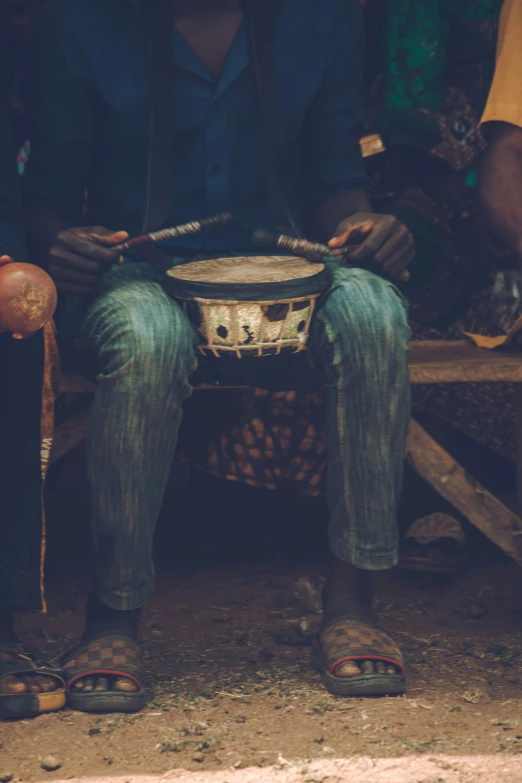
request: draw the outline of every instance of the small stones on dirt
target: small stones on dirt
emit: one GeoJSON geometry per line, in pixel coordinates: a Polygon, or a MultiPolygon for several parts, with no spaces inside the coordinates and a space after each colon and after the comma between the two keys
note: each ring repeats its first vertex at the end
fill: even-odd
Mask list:
{"type": "Polygon", "coordinates": [[[468,613],[471,619],[477,620],[483,618],[489,613],[489,609],[483,604],[471,604],[468,609],[468,613]]]}
{"type": "Polygon", "coordinates": [[[286,622],[277,632],[274,636],[275,641],[280,645],[297,647],[302,646],[309,646],[313,637],[312,625],[308,619],[297,620],[293,619],[286,622]]]}
{"type": "Polygon", "coordinates": [[[51,755],[44,757],[41,761],[40,765],[42,769],[46,771],[51,772],[55,771],[61,768],[61,764],[54,756],[51,755]]]}
{"type": "Polygon", "coordinates": [[[197,763],[201,763],[204,761],[205,757],[203,753],[198,751],[198,752],[193,753],[192,760],[197,763]]]}
{"type": "Polygon", "coordinates": [[[0,772],[0,783],[10,783],[13,779],[13,774],[9,772],[0,772]]]}

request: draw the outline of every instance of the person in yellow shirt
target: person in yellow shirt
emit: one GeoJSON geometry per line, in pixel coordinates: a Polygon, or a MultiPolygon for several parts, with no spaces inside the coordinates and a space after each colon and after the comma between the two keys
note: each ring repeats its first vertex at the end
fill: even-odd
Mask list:
{"type": "Polygon", "coordinates": [[[522,272],[522,4],[521,0],[505,0],[502,11],[495,74],[482,122],[490,138],[489,150],[483,161],[481,176],[481,196],[484,207],[498,233],[517,255],[522,272]]]}

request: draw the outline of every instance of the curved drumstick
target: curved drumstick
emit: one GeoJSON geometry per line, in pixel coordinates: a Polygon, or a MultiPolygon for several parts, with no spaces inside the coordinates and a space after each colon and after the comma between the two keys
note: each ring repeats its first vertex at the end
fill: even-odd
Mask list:
{"type": "Polygon", "coordinates": [[[146,244],[187,236],[194,235],[206,230],[219,226],[227,225],[232,222],[233,218],[232,213],[222,213],[211,217],[191,222],[160,230],[156,232],[141,235],[133,238],[115,247],[115,250],[122,252],[132,248],[146,244]]]}
{"type": "MultiPolygon", "coordinates": [[[[315,259],[321,259],[328,256],[343,256],[340,251],[333,250],[327,246],[321,243],[312,242],[304,239],[295,238],[284,234],[278,234],[262,229],[257,229],[253,235],[253,241],[257,244],[261,244],[267,246],[274,246],[283,249],[315,259]]],[[[407,269],[403,269],[398,277],[403,282],[408,282],[412,276],[407,269]]]]}

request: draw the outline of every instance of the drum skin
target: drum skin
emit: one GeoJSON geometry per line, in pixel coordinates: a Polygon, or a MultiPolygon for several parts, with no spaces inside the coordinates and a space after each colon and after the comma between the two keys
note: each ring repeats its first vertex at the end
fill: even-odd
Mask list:
{"type": "Polygon", "coordinates": [[[175,267],[167,272],[167,291],[179,302],[198,331],[200,339],[199,352],[216,356],[234,355],[238,358],[254,356],[276,355],[284,351],[300,351],[306,348],[312,319],[319,299],[331,285],[331,273],[324,264],[316,264],[301,258],[281,256],[253,256],[193,262],[175,267]]]}

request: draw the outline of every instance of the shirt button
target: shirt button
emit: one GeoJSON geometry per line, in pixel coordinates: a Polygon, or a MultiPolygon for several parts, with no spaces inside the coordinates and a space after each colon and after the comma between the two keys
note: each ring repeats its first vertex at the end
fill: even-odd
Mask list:
{"type": "Polygon", "coordinates": [[[210,167],[210,173],[215,176],[215,175],[219,174],[222,168],[223,167],[219,164],[215,164],[210,167]]]}

